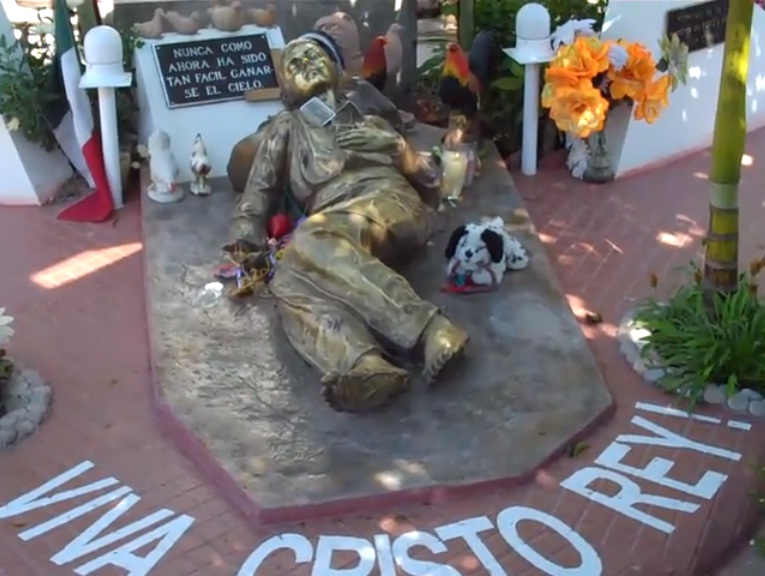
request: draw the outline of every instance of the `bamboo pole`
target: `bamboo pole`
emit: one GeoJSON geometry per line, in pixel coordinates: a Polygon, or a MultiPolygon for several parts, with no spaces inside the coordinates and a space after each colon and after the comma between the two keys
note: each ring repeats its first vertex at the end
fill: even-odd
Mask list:
{"type": "Polygon", "coordinates": [[[738,190],[741,173],[741,163],[746,141],[746,85],[749,59],[754,0],[731,0],[728,9],[722,70],[715,121],[710,175],[709,202],[709,221],[706,239],[704,266],[704,284],[708,292],[719,291],[729,293],[736,290],[738,279],[739,227],[738,190]]]}

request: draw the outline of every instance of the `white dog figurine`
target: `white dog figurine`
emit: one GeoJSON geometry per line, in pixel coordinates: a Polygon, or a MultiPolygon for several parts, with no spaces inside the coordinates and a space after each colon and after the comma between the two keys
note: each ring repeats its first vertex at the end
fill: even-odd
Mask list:
{"type": "Polygon", "coordinates": [[[477,223],[472,223],[461,226],[453,232],[445,250],[445,255],[448,260],[447,277],[458,287],[470,286],[487,289],[497,287],[502,281],[506,270],[521,270],[527,267],[530,258],[528,252],[518,239],[510,235],[506,230],[504,222],[501,218],[496,217],[477,223]]]}
{"type": "Polygon", "coordinates": [[[165,131],[158,130],[149,136],[148,143],[149,163],[151,182],[147,189],[147,194],[150,199],[159,203],[170,203],[180,201],[184,196],[184,191],[177,183],[180,171],[177,160],[171,149],[171,143],[169,135],[165,131]]]}

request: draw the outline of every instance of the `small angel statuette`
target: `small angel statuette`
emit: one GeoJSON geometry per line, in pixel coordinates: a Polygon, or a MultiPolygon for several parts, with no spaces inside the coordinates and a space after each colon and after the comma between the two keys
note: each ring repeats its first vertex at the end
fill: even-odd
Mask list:
{"type": "Polygon", "coordinates": [[[211,166],[201,134],[197,134],[193,144],[190,163],[190,168],[194,178],[190,185],[190,189],[193,195],[204,196],[211,194],[211,188],[208,181],[208,176],[211,170],[211,166]]]}
{"type": "Polygon", "coordinates": [[[178,183],[180,171],[177,160],[171,149],[171,141],[169,136],[165,131],[157,130],[149,138],[148,143],[149,163],[151,182],[147,189],[147,194],[150,199],[159,203],[171,203],[179,201],[184,197],[183,189],[178,183]]]}

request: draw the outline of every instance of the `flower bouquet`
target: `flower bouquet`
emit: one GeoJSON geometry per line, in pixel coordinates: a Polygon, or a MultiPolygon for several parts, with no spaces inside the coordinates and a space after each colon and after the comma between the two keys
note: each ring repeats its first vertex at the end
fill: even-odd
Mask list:
{"type": "Polygon", "coordinates": [[[569,152],[567,164],[575,178],[604,183],[613,177],[605,146],[604,130],[608,112],[615,105],[626,103],[633,106],[633,118],[652,124],[669,104],[669,92],[675,90],[680,83],[685,84],[688,76],[688,47],[681,42],[676,34],[660,39],[661,58],[657,64],[650,50],[640,43],[621,40],[602,40],[593,28],[594,20],[572,20],[557,28],[551,37],[555,56],[545,71],[545,82],[542,92],[542,107],[549,109],[550,117],[564,134],[569,152]]]}

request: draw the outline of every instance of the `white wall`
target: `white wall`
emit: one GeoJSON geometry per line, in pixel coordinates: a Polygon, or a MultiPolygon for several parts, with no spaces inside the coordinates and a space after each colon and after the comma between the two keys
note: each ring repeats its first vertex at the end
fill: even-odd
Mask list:
{"type": "MultiPolygon", "coordinates": [[[[181,173],[180,182],[188,182],[193,178],[189,166],[192,145],[197,133],[202,134],[212,167],[211,177],[225,176],[227,165],[232,148],[239,140],[256,131],[263,121],[282,110],[283,106],[280,100],[251,103],[241,100],[168,109],[154,52],[154,45],[189,41],[191,37],[170,33],[159,40],[146,40],[143,46],[135,51],[137,94],[139,110],[139,136],[141,143],[146,144],[149,136],[156,130],[163,130],[170,136],[172,149],[177,158],[181,173]]],[[[271,49],[280,49],[284,47],[284,40],[279,27],[265,29],[252,25],[247,25],[237,32],[231,33],[222,32],[212,29],[202,29],[194,38],[206,38],[233,37],[262,32],[267,33],[271,49]]]]}
{"type": "MultiPolygon", "coordinates": [[[[670,105],[653,125],[631,119],[631,111],[623,106],[609,114],[607,129],[608,145],[617,177],[654,164],[707,147],[711,145],[722,65],[723,44],[689,54],[690,76],[687,85],[679,87],[670,97],[670,105]]],[[[658,61],[659,55],[658,39],[664,34],[667,10],[699,3],[691,0],[610,0],[603,27],[603,38],[642,42],[652,51],[658,61]]],[[[749,76],[747,87],[747,126],[749,131],[765,126],[765,11],[755,7],[752,36],[749,76]]]]}
{"type": "MultiPolygon", "coordinates": [[[[39,146],[29,141],[18,132],[9,132],[6,122],[11,119],[0,118],[0,156],[3,162],[3,176],[0,180],[0,205],[39,205],[54,196],[63,184],[73,173],[71,166],[62,153],[57,149],[49,154],[39,146]]],[[[14,41],[12,28],[4,8],[0,7],[0,32],[10,42],[14,41]]]]}

